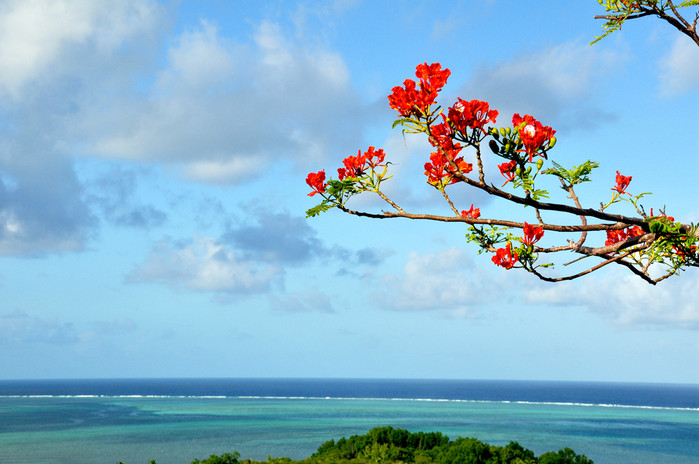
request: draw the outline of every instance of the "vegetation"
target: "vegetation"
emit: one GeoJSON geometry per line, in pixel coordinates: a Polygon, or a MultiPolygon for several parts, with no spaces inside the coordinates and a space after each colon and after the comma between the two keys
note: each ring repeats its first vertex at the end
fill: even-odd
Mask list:
{"type": "MultiPolygon", "coordinates": [[[[538,457],[530,450],[524,448],[516,442],[511,442],[505,446],[490,445],[473,438],[458,438],[452,441],[440,432],[415,432],[386,426],[372,429],[367,434],[327,441],[310,457],[297,461],[286,458],[269,458],[265,461],[239,460],[240,455],[236,452],[224,454],[220,456],[213,455],[202,461],[196,459],[189,464],[256,464],[260,463],[275,464],[594,464],[587,456],[577,454],[569,448],[547,452],[538,457]]],[[[149,464],[157,464],[153,459],[149,464]]]]}

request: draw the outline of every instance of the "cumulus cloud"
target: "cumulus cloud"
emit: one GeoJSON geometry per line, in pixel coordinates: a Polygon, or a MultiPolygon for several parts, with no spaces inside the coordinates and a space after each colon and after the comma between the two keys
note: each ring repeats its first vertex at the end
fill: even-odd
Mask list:
{"type": "Polygon", "coordinates": [[[239,253],[209,237],[196,237],[186,243],[176,244],[165,240],[160,242],[150,253],[142,264],[136,267],[127,277],[128,282],[145,282],[165,284],[176,288],[230,294],[249,294],[263,292],[269,289],[274,279],[280,275],[281,269],[275,265],[242,259],[239,253]]]}
{"type": "Polygon", "coordinates": [[[525,300],[530,303],[541,304],[572,305],[584,307],[588,311],[600,315],[618,327],[627,328],[664,328],[699,329],[699,307],[696,303],[699,298],[699,283],[696,276],[686,274],[668,279],[653,287],[634,275],[614,271],[601,276],[593,276],[574,282],[542,287],[535,285],[524,291],[525,300]]]}
{"type": "Polygon", "coordinates": [[[28,343],[63,344],[71,344],[79,341],[79,337],[73,324],[66,322],[62,322],[56,319],[48,319],[32,316],[23,311],[14,311],[0,316],[0,345],[5,344],[28,343]]]}
{"type": "MultiPolygon", "coordinates": [[[[152,31],[158,22],[160,7],[151,2],[107,1],[12,1],[0,4],[0,65],[5,70],[0,77],[0,138],[0,254],[33,256],[47,253],[82,250],[86,242],[94,235],[98,222],[84,199],[84,187],[76,175],[73,157],[80,148],[83,138],[75,133],[74,117],[82,107],[81,99],[107,87],[106,81],[125,74],[119,70],[133,67],[133,54],[126,45],[152,31]]],[[[139,39],[140,46],[131,50],[146,50],[148,41],[139,39]]],[[[124,217],[125,221],[138,222],[138,217],[124,217]]]]}
{"type": "Polygon", "coordinates": [[[313,259],[334,259],[341,263],[349,263],[366,266],[375,266],[381,263],[388,253],[384,250],[379,250],[369,247],[353,250],[338,246],[329,246],[317,237],[317,233],[309,224],[308,220],[299,216],[293,216],[287,212],[276,212],[259,209],[248,210],[248,219],[229,224],[226,231],[221,237],[221,241],[234,247],[247,259],[287,265],[294,265],[306,263],[313,259]]]}
{"type": "Polygon", "coordinates": [[[324,247],[320,240],[316,237],[316,233],[304,218],[291,216],[288,212],[275,212],[257,211],[257,214],[253,214],[254,220],[230,225],[228,230],[222,236],[223,241],[230,243],[240,250],[248,259],[263,260],[267,262],[290,263],[303,263],[323,252],[324,247]]]}
{"type": "Polygon", "coordinates": [[[33,164],[31,148],[34,145],[40,149],[41,143],[27,146],[22,149],[13,144],[0,146],[0,255],[40,255],[48,252],[77,251],[82,249],[95,224],[95,218],[81,199],[82,189],[71,166],[65,159],[47,159],[38,166],[33,164]]]}
{"type": "Polygon", "coordinates": [[[119,167],[111,167],[104,172],[87,181],[87,203],[96,207],[107,221],[116,225],[139,228],[149,228],[163,224],[167,220],[168,214],[153,205],[143,203],[136,199],[140,177],[137,171],[119,167]]]}
{"type": "Polygon", "coordinates": [[[433,253],[419,254],[415,252],[410,253],[402,275],[389,275],[384,277],[383,285],[392,290],[377,295],[383,308],[401,311],[441,311],[454,317],[475,317],[474,307],[486,301],[492,301],[492,295],[497,295],[494,282],[484,277],[483,273],[475,268],[474,264],[465,251],[459,248],[452,248],[433,253]]]}
{"type": "MultiPolygon", "coordinates": [[[[225,294],[256,294],[266,292],[276,284],[275,290],[283,290],[284,278],[287,269],[320,259],[329,264],[336,262],[340,267],[350,263],[364,268],[378,266],[389,253],[385,251],[367,247],[353,250],[338,246],[329,246],[317,237],[317,233],[304,218],[284,212],[276,212],[260,209],[249,210],[247,219],[230,223],[220,238],[206,237],[197,237],[179,242],[166,239],[157,244],[141,265],[137,266],[127,277],[128,282],[144,282],[164,284],[177,288],[225,294]]],[[[304,307],[305,303],[297,296],[287,295],[280,304],[295,308],[304,307]]],[[[313,307],[330,308],[329,304],[320,304],[315,296],[313,307]]]]}
{"type": "Polygon", "coordinates": [[[0,96],[9,96],[15,99],[23,98],[25,88],[38,80],[53,79],[67,71],[65,54],[69,49],[82,46],[89,42],[102,53],[109,53],[123,44],[124,39],[151,28],[159,8],[153,2],[132,2],[125,0],[95,1],[91,0],[9,0],[0,5],[0,66],[4,71],[0,77],[0,96]]]}
{"type": "Polygon", "coordinates": [[[668,55],[660,61],[660,78],[661,94],[665,96],[674,97],[693,90],[699,87],[699,50],[695,44],[685,36],[681,36],[676,38],[668,55]]]}
{"type": "Polygon", "coordinates": [[[618,53],[574,43],[567,43],[543,51],[517,56],[510,60],[477,69],[474,74],[459,92],[462,98],[474,98],[489,101],[493,107],[500,111],[500,120],[505,120],[515,113],[532,114],[549,125],[555,124],[558,128],[568,126],[575,127],[596,125],[614,117],[603,109],[588,105],[593,81],[600,79],[614,70],[615,66],[625,58],[618,53]]]}
{"type": "MultiPolygon", "coordinates": [[[[102,133],[93,121],[84,121],[94,133],[90,150],[98,156],[159,162],[179,167],[185,177],[197,181],[221,184],[232,184],[243,182],[265,170],[271,164],[284,158],[293,160],[302,152],[304,161],[317,161],[333,148],[355,145],[359,129],[352,116],[358,108],[358,100],[350,86],[349,73],[340,55],[321,49],[296,45],[274,23],[263,23],[256,28],[252,44],[239,43],[222,35],[214,23],[202,22],[197,29],[184,33],[168,51],[167,62],[149,92],[149,98],[122,105],[114,112],[102,112],[98,125],[111,127],[110,133],[102,133]]],[[[100,113],[100,108],[91,108],[86,114],[100,113]]]]}

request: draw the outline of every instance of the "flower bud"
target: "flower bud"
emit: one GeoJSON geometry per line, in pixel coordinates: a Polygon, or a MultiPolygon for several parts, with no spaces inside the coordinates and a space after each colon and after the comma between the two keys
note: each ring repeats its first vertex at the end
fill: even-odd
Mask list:
{"type": "Polygon", "coordinates": [[[555,144],[557,140],[555,136],[552,136],[549,141],[549,145],[548,148],[551,149],[555,144]]]}
{"type": "Polygon", "coordinates": [[[541,169],[543,165],[544,161],[541,157],[537,162],[537,171],[541,170],[541,169]]]}

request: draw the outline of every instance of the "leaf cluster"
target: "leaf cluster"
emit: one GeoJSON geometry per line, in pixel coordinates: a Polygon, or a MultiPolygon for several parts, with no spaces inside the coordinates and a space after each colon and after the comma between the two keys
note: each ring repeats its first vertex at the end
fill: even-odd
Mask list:
{"type": "MultiPolygon", "coordinates": [[[[239,452],[227,453],[220,456],[213,455],[202,461],[196,459],[189,464],[378,464],[453,464],[457,463],[478,464],[594,464],[584,455],[579,455],[569,448],[544,453],[537,457],[534,452],[523,447],[518,442],[511,442],[505,446],[490,445],[473,438],[458,438],[452,441],[440,432],[414,432],[389,426],[375,428],[363,435],[358,435],[324,442],[311,457],[297,461],[285,457],[279,458],[268,457],[267,461],[239,460],[239,452]]],[[[148,464],[157,464],[152,459],[148,464]]]]}

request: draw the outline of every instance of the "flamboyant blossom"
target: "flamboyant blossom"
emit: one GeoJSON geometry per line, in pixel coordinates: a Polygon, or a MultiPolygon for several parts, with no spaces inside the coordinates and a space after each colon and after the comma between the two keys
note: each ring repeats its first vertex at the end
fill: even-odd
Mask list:
{"type": "Polygon", "coordinates": [[[512,161],[505,163],[500,164],[498,167],[501,173],[506,179],[505,183],[503,183],[502,188],[509,182],[513,181],[515,178],[516,172],[515,172],[517,164],[513,159],[512,161]]]}
{"type": "MultiPolygon", "coordinates": [[[[542,147],[544,143],[549,142],[554,135],[556,131],[549,126],[545,126],[530,115],[526,115],[522,118],[517,112],[513,117],[512,122],[514,127],[518,130],[519,136],[524,146],[526,154],[529,156],[529,162],[532,162],[533,157],[542,147]]],[[[545,156],[542,152],[541,156],[545,156]]]]}
{"type": "Polygon", "coordinates": [[[313,192],[309,193],[308,196],[313,196],[317,193],[325,193],[325,188],[326,186],[325,181],[326,175],[324,169],[316,173],[309,173],[306,179],[306,183],[313,189],[313,192]]]}
{"type": "Polygon", "coordinates": [[[360,177],[364,175],[367,167],[374,168],[384,162],[385,154],[382,148],[377,150],[371,145],[363,155],[359,149],[357,156],[348,156],[343,161],[344,168],[338,168],[338,176],[341,181],[347,178],[360,177]]]}
{"type": "Polygon", "coordinates": [[[487,102],[476,100],[466,101],[459,98],[457,102],[449,109],[448,114],[449,121],[455,130],[462,133],[466,133],[466,128],[477,129],[485,134],[484,126],[490,122],[494,123],[499,113],[497,110],[490,110],[487,102]]]}
{"type": "Polygon", "coordinates": [[[624,176],[619,173],[619,171],[616,171],[616,184],[611,190],[617,191],[620,194],[628,193],[625,191],[632,179],[632,176],[624,176]]]}
{"type": "Polygon", "coordinates": [[[522,239],[522,243],[526,245],[532,245],[537,242],[543,237],[544,233],[544,229],[541,227],[537,227],[526,222],[524,222],[523,232],[524,236],[522,239]]]}
{"type": "Polygon", "coordinates": [[[644,231],[639,226],[635,226],[624,229],[618,230],[606,230],[607,240],[605,241],[605,245],[608,246],[624,241],[631,237],[640,236],[644,234],[644,231]]]}
{"type": "Polygon", "coordinates": [[[497,249],[495,254],[492,258],[493,264],[504,267],[505,269],[509,269],[513,267],[517,262],[519,257],[517,253],[511,250],[511,243],[507,241],[506,247],[497,249]]]}
{"type": "Polygon", "coordinates": [[[343,161],[344,168],[338,168],[338,177],[341,181],[349,177],[361,177],[364,172],[364,167],[365,161],[361,154],[361,149],[357,156],[350,156],[346,157],[343,161]]]}
{"type": "Polygon", "coordinates": [[[452,175],[455,171],[453,164],[464,174],[471,172],[473,168],[472,164],[465,161],[463,157],[457,155],[464,148],[460,143],[453,140],[453,132],[450,126],[446,121],[429,127],[429,140],[432,145],[441,149],[430,154],[430,161],[424,165],[425,173],[428,177],[428,183],[437,186],[442,186],[453,183],[460,181],[452,175]]]}
{"type": "Polygon", "coordinates": [[[480,209],[478,208],[474,208],[474,205],[472,204],[469,210],[462,210],[461,212],[461,216],[465,218],[477,219],[481,216],[480,209]]]}
{"type": "MultiPolygon", "coordinates": [[[[452,175],[456,171],[452,166],[449,159],[442,153],[438,151],[430,154],[430,162],[424,164],[425,174],[428,178],[427,182],[435,186],[442,186],[455,183],[460,180],[452,175]]],[[[465,174],[470,172],[473,168],[472,164],[467,162],[461,157],[457,157],[453,162],[461,173],[465,174]]]]}
{"type": "Polygon", "coordinates": [[[449,69],[441,69],[441,63],[434,63],[430,65],[424,64],[417,65],[415,74],[419,81],[419,89],[415,80],[409,79],[405,79],[403,87],[399,86],[392,87],[392,94],[388,96],[389,103],[391,108],[397,110],[403,117],[420,116],[424,116],[428,111],[428,107],[434,103],[439,91],[441,91],[451,73],[449,69]]]}

